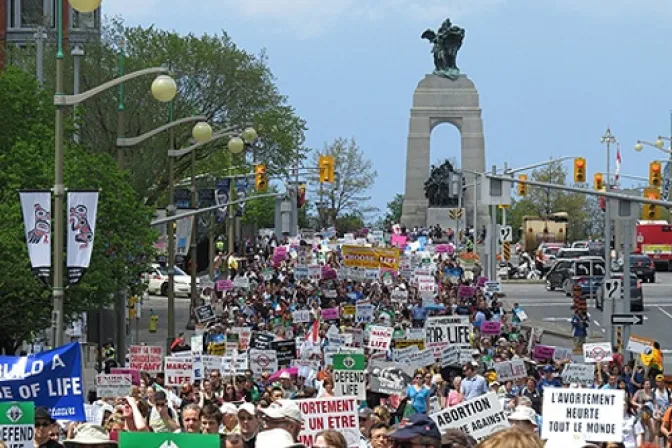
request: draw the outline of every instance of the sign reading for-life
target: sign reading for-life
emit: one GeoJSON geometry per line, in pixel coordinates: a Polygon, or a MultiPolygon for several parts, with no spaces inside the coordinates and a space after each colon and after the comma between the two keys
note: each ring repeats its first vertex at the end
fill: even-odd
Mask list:
{"type": "Polygon", "coordinates": [[[0,440],[4,442],[8,448],[33,448],[34,430],[34,409],[35,407],[33,402],[4,402],[0,404],[0,440]]]}
{"type": "Polygon", "coordinates": [[[500,226],[500,239],[502,242],[506,242],[508,243],[512,242],[512,227],[508,225],[504,226],[500,226]]]}
{"type": "Polygon", "coordinates": [[[365,374],[366,364],[366,357],[362,354],[335,354],[332,356],[333,368],[333,376],[336,396],[344,397],[347,396],[354,396],[361,400],[366,400],[365,374]]]}
{"type": "Polygon", "coordinates": [[[220,439],[219,435],[213,434],[169,433],[136,432],[120,432],[119,446],[127,448],[220,448],[220,439]]]}
{"type": "Polygon", "coordinates": [[[437,317],[431,317],[425,322],[426,338],[426,347],[433,349],[436,357],[440,357],[443,350],[449,345],[456,344],[470,346],[470,340],[471,326],[468,316],[439,316],[437,317]]]}

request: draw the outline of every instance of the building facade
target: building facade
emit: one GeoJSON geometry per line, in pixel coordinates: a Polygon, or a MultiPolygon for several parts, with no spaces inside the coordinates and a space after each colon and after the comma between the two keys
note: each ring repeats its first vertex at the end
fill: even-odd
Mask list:
{"type": "Polygon", "coordinates": [[[5,62],[5,52],[8,46],[25,46],[35,43],[37,39],[42,38],[55,41],[57,2],[62,2],[64,39],[66,47],[81,44],[100,38],[101,26],[101,10],[99,9],[92,13],[80,13],[72,9],[67,0],[0,0],[0,68],[5,62]]]}

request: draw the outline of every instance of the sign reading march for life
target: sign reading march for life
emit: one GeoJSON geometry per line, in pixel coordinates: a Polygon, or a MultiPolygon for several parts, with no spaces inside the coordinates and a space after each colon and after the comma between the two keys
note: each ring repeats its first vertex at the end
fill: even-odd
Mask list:
{"type": "Polygon", "coordinates": [[[33,401],[36,407],[47,407],[54,419],[77,421],[86,421],[83,392],[81,358],[81,351],[78,343],[72,343],[55,349],[26,357],[0,356],[0,402],[9,401],[33,401]]]}

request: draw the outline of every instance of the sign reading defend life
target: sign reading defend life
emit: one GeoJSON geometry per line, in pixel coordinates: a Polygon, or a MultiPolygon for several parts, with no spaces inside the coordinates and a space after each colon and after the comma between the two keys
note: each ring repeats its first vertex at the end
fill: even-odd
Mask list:
{"type": "Polygon", "coordinates": [[[0,439],[6,444],[8,448],[33,448],[34,430],[34,402],[5,402],[0,404],[0,439]]]}
{"type": "Polygon", "coordinates": [[[335,354],[332,356],[333,368],[333,376],[336,396],[342,397],[349,396],[354,396],[361,400],[366,400],[365,374],[366,364],[366,357],[362,354],[335,354]]]}

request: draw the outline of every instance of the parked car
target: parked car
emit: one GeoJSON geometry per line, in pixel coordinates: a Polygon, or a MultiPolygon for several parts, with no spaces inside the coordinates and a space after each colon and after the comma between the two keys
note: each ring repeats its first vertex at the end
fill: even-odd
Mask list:
{"type": "MultiPolygon", "coordinates": [[[[152,264],[148,277],[148,290],[149,294],[167,296],[168,294],[168,274],[167,267],[157,264],[152,264]]],[[[191,277],[179,268],[176,265],[174,275],[174,292],[175,296],[179,296],[190,297],[191,293],[191,277]]],[[[197,290],[200,290],[200,281],[197,277],[196,282],[197,290]]]]}
{"type": "MultiPolygon", "coordinates": [[[[635,273],[630,273],[630,296],[631,301],[630,308],[630,312],[635,311],[643,311],[643,301],[644,303],[642,284],[635,273]]],[[[600,284],[597,295],[599,299],[600,303],[604,304],[603,291],[602,285],[600,284]]],[[[623,273],[611,274],[611,279],[619,279],[623,281],[623,273]]]]}
{"type": "MultiPolygon", "coordinates": [[[[640,279],[646,282],[653,283],[655,282],[655,265],[647,255],[636,254],[630,256],[630,270],[640,279]]],[[[623,259],[619,259],[614,265],[614,271],[619,272],[623,272],[623,259]]]]}
{"type": "Polygon", "coordinates": [[[555,258],[574,259],[591,255],[588,248],[577,248],[573,247],[571,248],[561,248],[557,254],[555,258]]]}
{"type": "Polygon", "coordinates": [[[564,281],[563,289],[566,295],[570,297],[574,295],[574,287],[578,285],[581,289],[581,296],[584,297],[596,295],[602,280],[606,272],[605,262],[603,258],[590,256],[588,257],[583,257],[571,261],[569,277],[564,281]]]}

